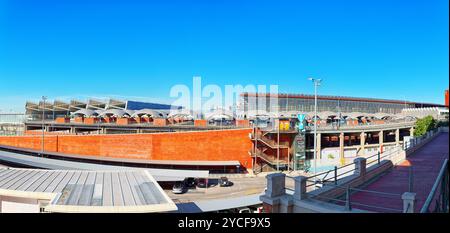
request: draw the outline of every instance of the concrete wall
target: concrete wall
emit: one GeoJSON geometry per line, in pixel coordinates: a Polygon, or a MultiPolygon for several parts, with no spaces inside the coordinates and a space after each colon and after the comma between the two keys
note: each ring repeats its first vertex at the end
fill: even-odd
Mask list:
{"type": "Polygon", "coordinates": [[[6,196],[1,196],[0,194],[0,213],[40,213],[40,206],[38,200],[29,198],[25,198],[6,196]]]}
{"type": "MultiPolygon", "coordinates": [[[[251,158],[248,153],[251,148],[251,142],[248,136],[252,129],[238,129],[234,130],[219,130],[188,132],[165,133],[143,134],[125,134],[95,135],[46,135],[44,139],[46,151],[57,152],[72,154],[101,156],[123,158],[158,160],[171,160],[226,161],[235,160],[240,161],[241,165],[250,169],[252,165],[251,158]]],[[[40,150],[42,137],[39,135],[30,135],[28,136],[6,136],[0,137],[0,144],[4,145],[31,149],[40,150]]]]}

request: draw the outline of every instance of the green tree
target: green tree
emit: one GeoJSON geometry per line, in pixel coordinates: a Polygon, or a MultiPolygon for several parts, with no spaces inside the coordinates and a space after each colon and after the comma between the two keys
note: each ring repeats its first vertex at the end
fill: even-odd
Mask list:
{"type": "Polygon", "coordinates": [[[429,115],[416,121],[414,133],[414,136],[421,136],[425,134],[427,132],[435,128],[436,128],[436,121],[433,117],[429,115]]]}

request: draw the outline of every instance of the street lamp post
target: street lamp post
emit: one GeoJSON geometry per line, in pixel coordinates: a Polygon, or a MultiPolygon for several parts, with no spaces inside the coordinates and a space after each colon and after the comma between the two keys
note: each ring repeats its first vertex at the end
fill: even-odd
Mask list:
{"type": "MultiPolygon", "coordinates": [[[[313,82],[314,86],[314,102],[315,100],[314,109],[314,165],[313,170],[315,176],[317,173],[317,131],[317,87],[320,86],[321,82],[321,79],[319,79],[309,78],[309,80],[313,82]]],[[[315,182],[317,179],[317,177],[315,177],[315,182]]]]}
{"type": "Polygon", "coordinates": [[[45,129],[45,106],[47,98],[46,96],[42,96],[43,104],[42,111],[43,109],[42,118],[42,134],[41,149],[42,155],[43,157],[44,149],[44,145],[45,129]]]}

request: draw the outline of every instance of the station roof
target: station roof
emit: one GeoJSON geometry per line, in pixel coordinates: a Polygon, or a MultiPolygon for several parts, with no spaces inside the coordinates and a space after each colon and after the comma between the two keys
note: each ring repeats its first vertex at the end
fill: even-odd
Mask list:
{"type": "Polygon", "coordinates": [[[161,188],[152,176],[146,171],[79,171],[57,170],[26,169],[6,168],[0,168],[0,195],[29,198],[46,199],[50,200],[50,204],[44,208],[46,211],[71,213],[82,212],[110,212],[118,213],[122,212],[126,213],[133,212],[166,212],[178,210],[176,206],[173,202],[161,188]]]}
{"type": "MultiPolygon", "coordinates": [[[[376,98],[356,97],[336,96],[318,95],[317,98],[319,100],[336,100],[345,101],[368,102],[386,103],[397,104],[412,104],[416,105],[435,106],[439,106],[443,107],[444,105],[439,104],[427,103],[423,103],[401,100],[380,99],[376,98]]],[[[314,95],[300,94],[292,94],[280,93],[276,94],[272,93],[253,93],[245,92],[240,94],[240,96],[245,97],[269,97],[276,98],[309,99],[315,99],[314,95]]]]}
{"type": "Polygon", "coordinates": [[[149,109],[140,109],[142,110],[136,110],[131,116],[133,117],[137,117],[144,116],[144,115],[156,118],[165,117],[166,117],[166,114],[160,111],[149,109]]]}
{"type": "Polygon", "coordinates": [[[180,110],[184,108],[180,106],[176,106],[168,104],[164,104],[145,102],[127,100],[109,99],[88,99],[87,101],[83,101],[72,99],[69,103],[59,100],[47,100],[44,107],[44,104],[42,100],[37,103],[30,101],[26,101],[25,108],[28,114],[35,112],[49,111],[62,112],[75,112],[79,110],[85,109],[92,110],[108,110],[112,109],[123,110],[130,114],[137,110],[148,109],[156,110],[160,112],[172,110],[180,110]]]}
{"type": "MultiPolygon", "coordinates": [[[[188,177],[201,178],[209,178],[209,170],[192,170],[170,169],[143,168],[139,167],[132,167],[108,165],[85,162],[78,162],[40,157],[29,155],[29,153],[35,153],[35,150],[25,150],[24,148],[23,153],[0,151],[0,161],[32,167],[56,170],[103,170],[107,171],[114,170],[112,171],[125,170],[146,170],[158,181],[181,181],[188,177]]],[[[11,147],[1,146],[5,148],[9,148],[11,147]]]]}

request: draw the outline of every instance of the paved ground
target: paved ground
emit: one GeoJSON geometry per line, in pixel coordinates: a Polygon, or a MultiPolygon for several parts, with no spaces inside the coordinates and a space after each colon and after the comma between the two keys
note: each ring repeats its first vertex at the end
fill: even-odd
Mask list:
{"type": "Polygon", "coordinates": [[[266,177],[239,177],[231,178],[228,179],[234,183],[234,185],[230,187],[220,187],[216,185],[206,188],[208,189],[202,188],[190,189],[187,193],[181,194],[173,194],[172,190],[166,189],[166,193],[177,203],[181,203],[195,201],[216,199],[229,198],[257,194],[263,192],[266,186],[266,177]]]}
{"type": "MultiPolygon", "coordinates": [[[[375,194],[364,192],[360,192],[356,193],[351,196],[351,201],[364,204],[399,210],[399,211],[404,207],[400,195],[408,191],[409,170],[412,165],[413,172],[413,192],[417,193],[417,200],[414,212],[419,212],[431,189],[440,170],[444,160],[449,157],[449,133],[440,133],[435,139],[428,143],[411,155],[408,159],[380,178],[362,189],[397,194],[396,196],[375,194]]],[[[393,210],[377,209],[363,206],[353,205],[354,208],[362,209],[379,212],[399,212],[393,210]]]]}

